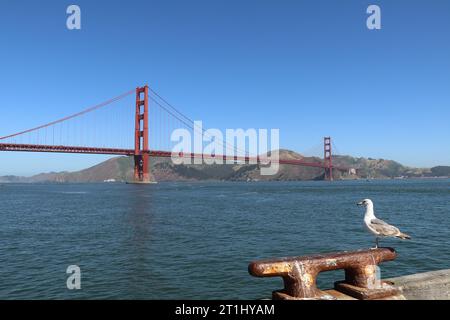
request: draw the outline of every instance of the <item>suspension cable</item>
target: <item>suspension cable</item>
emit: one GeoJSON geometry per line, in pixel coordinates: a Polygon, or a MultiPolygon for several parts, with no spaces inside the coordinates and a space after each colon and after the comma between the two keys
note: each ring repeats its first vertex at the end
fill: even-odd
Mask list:
{"type": "Polygon", "coordinates": [[[108,100],[101,103],[88,108],[82,111],[63,118],[50,122],[46,124],[16,133],[1,137],[0,136],[0,140],[4,140],[5,139],[10,138],[34,131],[51,126],[55,124],[61,123],[65,121],[82,115],[98,109],[108,105],[114,102],[122,99],[131,94],[135,92],[135,88],[118,96],[114,98],[108,100]]]}

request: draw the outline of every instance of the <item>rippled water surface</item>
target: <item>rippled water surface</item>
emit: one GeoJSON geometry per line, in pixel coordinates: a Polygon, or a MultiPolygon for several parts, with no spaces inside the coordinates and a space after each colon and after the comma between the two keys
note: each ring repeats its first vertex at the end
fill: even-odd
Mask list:
{"type": "MultiPolygon", "coordinates": [[[[248,263],[256,259],[355,249],[373,246],[373,240],[363,227],[363,210],[354,204],[363,198],[372,198],[379,217],[399,227],[414,238],[410,241],[384,240],[381,244],[395,247],[400,255],[396,260],[382,265],[382,276],[387,277],[446,268],[450,268],[450,180],[404,181],[300,182],[252,183],[162,183],[155,185],[97,184],[0,184],[0,299],[64,299],[68,298],[145,299],[232,299],[269,297],[272,290],[281,288],[281,279],[253,278],[247,272],[248,263]],[[66,287],[66,267],[73,264],[81,266],[81,290],[69,291],[66,287]]],[[[320,275],[320,285],[326,288],[341,277],[341,272],[320,275]]]]}

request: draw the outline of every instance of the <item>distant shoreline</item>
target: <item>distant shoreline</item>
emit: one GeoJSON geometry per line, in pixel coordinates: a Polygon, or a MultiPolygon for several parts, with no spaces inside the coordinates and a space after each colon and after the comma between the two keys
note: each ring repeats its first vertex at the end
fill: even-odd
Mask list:
{"type": "MultiPolygon", "coordinates": [[[[157,183],[179,183],[183,184],[220,183],[275,183],[285,183],[308,182],[329,183],[333,183],[358,181],[362,182],[391,181],[412,181],[435,180],[443,180],[450,179],[450,177],[410,177],[406,178],[375,178],[367,179],[363,178],[355,179],[337,179],[332,182],[324,180],[264,180],[252,181],[230,180],[167,180],[157,181],[157,183]]],[[[22,184],[37,185],[41,184],[45,185],[52,184],[59,185],[82,184],[103,184],[107,185],[110,184],[114,185],[121,184],[127,184],[127,181],[104,182],[96,181],[79,182],[73,181],[65,181],[61,182],[55,181],[0,181],[0,187],[6,185],[22,184]]]]}
{"type": "MultiPolygon", "coordinates": [[[[176,165],[172,163],[170,159],[154,157],[151,161],[150,175],[152,180],[159,182],[168,181],[176,182],[211,181],[241,181],[245,182],[270,181],[324,181],[326,178],[324,169],[319,167],[308,167],[285,164],[280,165],[278,172],[270,176],[262,176],[258,165],[250,164],[222,164],[176,165]]],[[[438,166],[430,168],[413,168],[405,166],[392,160],[345,156],[335,155],[332,163],[338,167],[353,168],[348,171],[337,169],[333,170],[333,179],[337,181],[342,180],[387,180],[420,179],[445,179],[450,177],[450,166],[438,166]]],[[[0,183],[16,182],[21,183],[38,183],[43,182],[66,183],[111,183],[133,181],[134,167],[133,159],[129,157],[114,157],[88,168],[73,172],[56,172],[42,173],[28,177],[21,177],[12,175],[0,176],[0,183]]],[[[300,160],[311,163],[321,163],[323,159],[316,157],[307,157],[290,150],[280,149],[280,159],[295,160],[300,160]]]]}

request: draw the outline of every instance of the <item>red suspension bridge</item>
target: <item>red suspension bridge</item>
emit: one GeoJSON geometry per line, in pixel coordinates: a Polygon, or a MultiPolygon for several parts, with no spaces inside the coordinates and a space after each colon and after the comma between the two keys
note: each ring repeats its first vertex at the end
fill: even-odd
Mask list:
{"type": "MultiPolygon", "coordinates": [[[[25,152],[46,152],[134,156],[134,182],[145,183],[150,182],[150,157],[172,157],[170,136],[174,129],[183,128],[195,132],[204,129],[196,127],[196,123],[179,111],[148,86],[144,86],[131,90],[111,99],[69,116],[32,128],[0,137],[0,151],[25,152]],[[135,101],[129,101],[135,93],[135,101]],[[103,128],[100,123],[107,124],[103,128]]],[[[325,172],[325,177],[329,180],[333,180],[333,169],[347,172],[350,168],[333,165],[332,141],[330,137],[325,137],[323,144],[324,152],[323,161],[319,162],[305,161],[301,159],[278,159],[279,164],[283,164],[322,168],[325,172]]],[[[221,159],[227,163],[231,161],[238,163],[258,163],[265,164],[259,156],[238,156],[234,147],[230,156],[225,152],[221,155],[198,153],[179,154],[182,158],[221,159]]],[[[222,144],[225,150],[229,150],[230,146],[226,144],[222,144]]]]}

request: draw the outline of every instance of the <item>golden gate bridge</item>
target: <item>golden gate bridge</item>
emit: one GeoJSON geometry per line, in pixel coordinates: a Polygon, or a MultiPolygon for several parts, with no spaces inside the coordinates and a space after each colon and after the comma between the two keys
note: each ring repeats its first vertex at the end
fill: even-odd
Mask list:
{"type": "MultiPolygon", "coordinates": [[[[199,130],[193,121],[168,102],[156,92],[146,85],[126,92],[115,97],[71,115],[45,124],[0,137],[0,151],[21,152],[42,152],[113,155],[134,156],[134,182],[141,183],[150,182],[150,157],[172,157],[170,141],[170,133],[177,128],[182,128],[195,131],[199,130]],[[135,95],[135,101],[129,101],[133,95],[135,95]],[[100,123],[106,123],[106,127],[102,127],[100,123]],[[114,140],[114,146],[111,145],[114,140]]],[[[292,165],[321,168],[325,170],[325,179],[333,180],[333,170],[348,171],[351,169],[333,164],[333,153],[331,137],[325,137],[323,141],[323,160],[319,162],[300,159],[280,159],[276,161],[280,164],[292,165]]],[[[227,163],[231,161],[241,164],[248,163],[264,164],[260,156],[237,156],[235,147],[231,156],[225,153],[220,155],[199,153],[187,153],[178,155],[182,157],[196,159],[221,159],[227,163]]],[[[229,146],[221,144],[226,150],[229,146]]]]}

